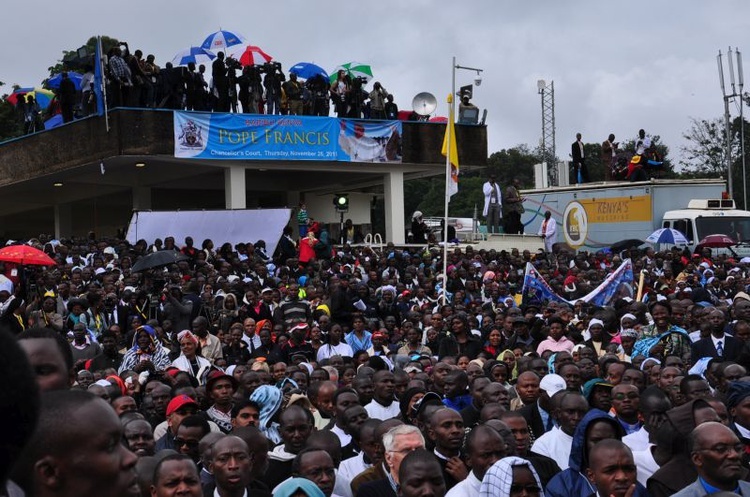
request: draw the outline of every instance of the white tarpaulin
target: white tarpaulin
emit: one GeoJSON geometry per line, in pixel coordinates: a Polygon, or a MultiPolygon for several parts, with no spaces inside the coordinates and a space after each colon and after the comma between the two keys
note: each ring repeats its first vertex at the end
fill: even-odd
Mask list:
{"type": "Polygon", "coordinates": [[[177,211],[140,211],[134,212],[128,229],[127,240],[134,244],[140,239],[145,239],[149,245],[157,238],[174,237],[176,246],[182,247],[187,236],[192,237],[196,248],[200,248],[204,239],[212,239],[216,251],[224,242],[229,242],[233,246],[238,243],[253,243],[263,239],[266,243],[266,252],[270,257],[275,250],[284,228],[290,221],[291,209],[254,209],[250,210],[177,211]]]}

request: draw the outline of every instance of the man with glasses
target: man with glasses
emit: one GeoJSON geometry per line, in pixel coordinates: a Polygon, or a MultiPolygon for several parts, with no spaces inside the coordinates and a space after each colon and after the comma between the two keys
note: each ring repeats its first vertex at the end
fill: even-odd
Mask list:
{"type": "Polygon", "coordinates": [[[388,431],[383,437],[383,444],[385,452],[385,461],[389,471],[386,478],[366,483],[358,488],[357,497],[398,497],[399,473],[400,465],[406,455],[415,450],[425,448],[425,440],[418,428],[410,425],[400,425],[388,431]]]}
{"type": "Polygon", "coordinates": [[[674,497],[695,497],[722,492],[731,492],[743,495],[750,495],[750,483],[741,480],[745,471],[741,462],[744,447],[734,433],[728,428],[718,422],[709,422],[700,425],[693,430],[688,441],[691,460],[698,474],[698,479],[693,483],[674,495],[674,497]]]}
{"type": "Polygon", "coordinates": [[[175,450],[189,457],[200,467],[200,460],[201,461],[199,444],[201,439],[211,431],[207,421],[202,416],[196,415],[190,415],[183,419],[177,429],[174,441],[175,450]]]}
{"type": "Polygon", "coordinates": [[[643,426],[639,416],[639,409],[640,397],[638,389],[635,385],[623,384],[619,384],[613,388],[611,398],[612,406],[615,412],[615,417],[628,435],[635,433],[643,426]]]}

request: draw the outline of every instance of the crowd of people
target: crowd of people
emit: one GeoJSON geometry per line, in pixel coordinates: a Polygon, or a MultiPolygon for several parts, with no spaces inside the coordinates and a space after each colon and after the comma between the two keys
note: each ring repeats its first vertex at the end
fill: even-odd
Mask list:
{"type": "Polygon", "coordinates": [[[2,265],[0,275],[0,372],[4,378],[0,400],[7,421],[0,427],[0,476],[8,495],[131,497],[272,495],[282,497],[550,496],[559,497],[747,495],[750,454],[750,258],[737,260],[724,253],[640,250],[619,253],[478,251],[468,247],[451,249],[444,282],[440,247],[408,248],[337,245],[302,262],[294,230],[289,226],[273,254],[262,240],[215,247],[213,241],[141,240],[134,244],[111,239],[29,240],[57,262],[51,267],[2,265]],[[600,308],[581,299],[627,259],[645,276],[640,299],[631,291],[600,308]],[[522,283],[528,262],[565,301],[522,299],[522,283]],[[156,254],[172,251],[175,263],[133,272],[156,254]]]}
{"type": "MultiPolygon", "coordinates": [[[[337,117],[396,120],[399,111],[393,95],[387,92],[380,82],[374,82],[371,90],[366,89],[367,79],[353,76],[341,69],[330,82],[322,73],[301,81],[294,72],[284,75],[281,63],[274,61],[258,65],[242,65],[239,61],[220,52],[209,65],[190,62],[183,66],[175,66],[168,61],[161,68],[154,55],[137,50],[131,53],[127,43],[123,43],[108,50],[103,63],[106,91],[102,94],[110,108],[125,106],[132,107],[241,113],[328,116],[332,106],[337,117]]],[[[33,95],[19,97],[15,105],[18,120],[26,134],[43,129],[43,122],[57,114],[63,114],[63,122],[71,122],[75,116],[84,117],[97,112],[97,95],[94,90],[95,70],[91,63],[83,67],[83,75],[78,92],[65,71],[62,85],[51,90],[56,94],[49,106],[43,113],[33,95]]]]}

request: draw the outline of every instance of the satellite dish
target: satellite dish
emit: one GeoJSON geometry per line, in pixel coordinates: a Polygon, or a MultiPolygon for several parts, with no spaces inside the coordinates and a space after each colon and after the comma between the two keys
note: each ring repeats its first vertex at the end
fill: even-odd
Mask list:
{"type": "Polygon", "coordinates": [[[423,117],[431,115],[437,107],[437,100],[435,96],[428,92],[421,92],[414,97],[412,103],[412,107],[415,113],[423,117]]]}

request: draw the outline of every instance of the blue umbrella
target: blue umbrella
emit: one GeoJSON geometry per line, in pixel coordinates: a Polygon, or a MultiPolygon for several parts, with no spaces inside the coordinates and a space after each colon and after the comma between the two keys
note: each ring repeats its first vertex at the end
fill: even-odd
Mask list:
{"type": "Polygon", "coordinates": [[[226,52],[227,49],[234,46],[243,44],[246,39],[244,36],[238,33],[224,30],[219,30],[219,31],[209,34],[200,46],[205,49],[214,52],[222,51],[226,52]]]}
{"type": "Polygon", "coordinates": [[[57,114],[52,117],[44,121],[44,128],[47,129],[51,129],[62,125],[63,123],[63,119],[62,114],[57,114]]]}
{"type": "Polygon", "coordinates": [[[328,73],[321,67],[315,64],[307,62],[299,62],[290,68],[289,72],[295,74],[302,79],[309,79],[317,75],[322,75],[326,80],[330,79],[328,73]]]}
{"type": "MultiPolygon", "coordinates": [[[[54,89],[58,89],[62,80],[62,73],[58,73],[47,80],[46,86],[54,89]]],[[[83,77],[83,75],[79,73],[72,71],[68,71],[68,77],[74,82],[76,90],[80,90],[83,77]]]]}
{"type": "Polygon", "coordinates": [[[646,242],[654,244],[686,245],[688,244],[688,240],[686,238],[680,231],[670,228],[660,228],[646,238],[646,242]]]}
{"type": "Polygon", "coordinates": [[[216,56],[214,53],[201,47],[191,47],[181,51],[172,59],[172,64],[175,66],[187,66],[191,61],[197,65],[210,63],[216,56]]]}

